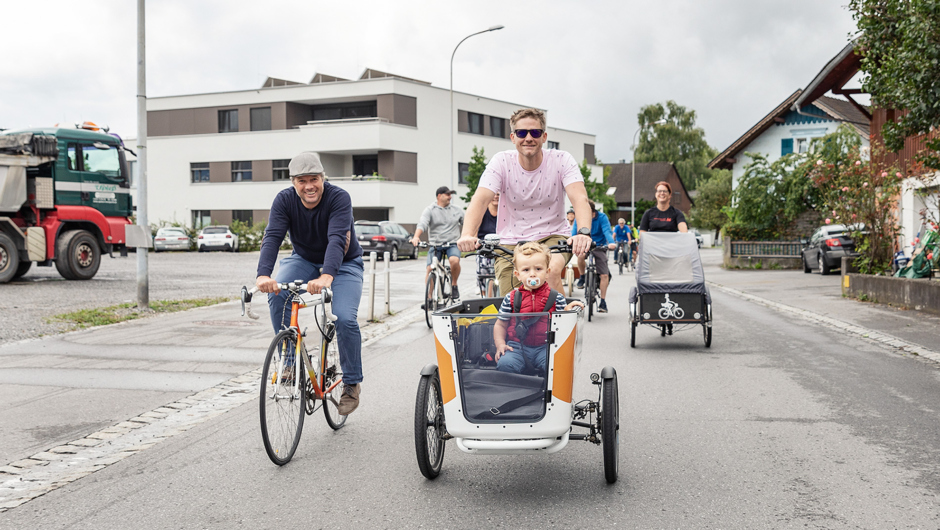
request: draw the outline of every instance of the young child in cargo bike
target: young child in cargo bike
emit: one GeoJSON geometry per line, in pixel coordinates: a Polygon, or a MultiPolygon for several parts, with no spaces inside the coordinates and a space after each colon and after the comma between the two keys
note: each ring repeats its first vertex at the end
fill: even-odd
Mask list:
{"type": "Polygon", "coordinates": [[[549,287],[547,280],[551,255],[548,247],[536,242],[529,242],[515,247],[513,259],[514,269],[513,273],[521,285],[505,296],[501,304],[497,321],[494,326],[494,343],[496,351],[497,370],[521,374],[528,364],[540,373],[545,374],[547,358],[547,337],[548,317],[509,317],[513,313],[533,313],[571,310],[576,307],[584,307],[581,302],[575,301],[567,304],[564,296],[549,287]]]}

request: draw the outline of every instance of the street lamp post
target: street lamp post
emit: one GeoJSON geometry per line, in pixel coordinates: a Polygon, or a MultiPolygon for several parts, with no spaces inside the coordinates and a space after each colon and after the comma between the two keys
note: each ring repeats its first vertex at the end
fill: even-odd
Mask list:
{"type": "MultiPolygon", "coordinates": [[[[637,137],[638,133],[642,130],[642,126],[635,131],[633,142],[633,159],[631,165],[631,226],[636,228],[635,215],[636,210],[635,193],[635,177],[637,137]]],[[[667,122],[666,118],[662,118],[649,125],[661,125],[667,122]]]]}
{"type": "Polygon", "coordinates": [[[504,29],[504,25],[495,25],[485,30],[474,33],[465,37],[455,46],[450,63],[450,153],[451,181],[451,189],[456,189],[457,183],[456,170],[454,162],[454,135],[453,80],[453,61],[458,47],[466,40],[473,36],[488,32],[504,29]]]}

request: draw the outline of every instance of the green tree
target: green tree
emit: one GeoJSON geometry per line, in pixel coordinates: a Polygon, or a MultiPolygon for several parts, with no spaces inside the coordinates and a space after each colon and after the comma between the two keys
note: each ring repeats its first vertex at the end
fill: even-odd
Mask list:
{"type": "MultiPolygon", "coordinates": [[[[903,147],[905,138],[928,133],[940,126],[940,100],[937,81],[940,77],[940,0],[849,0],[848,7],[852,12],[859,31],[856,49],[862,57],[861,70],[867,75],[863,80],[863,90],[871,94],[873,102],[878,107],[902,111],[896,121],[887,121],[882,131],[887,149],[896,152],[903,147]]],[[[927,150],[919,156],[929,168],[940,169],[940,137],[927,141],[927,150]]]]}
{"type": "Polygon", "coordinates": [[[819,195],[808,175],[812,168],[805,154],[792,153],[772,162],[764,155],[757,153],[746,153],[752,160],[746,167],[732,195],[732,206],[726,206],[723,210],[728,216],[728,222],[725,226],[726,233],[734,239],[747,240],[773,240],[790,237],[791,228],[799,215],[816,205],[819,195]]]}
{"type": "Polygon", "coordinates": [[[695,111],[670,100],[663,104],[659,103],[643,106],[638,115],[638,121],[640,128],[639,138],[634,158],[635,162],[673,162],[687,189],[696,189],[712,176],[713,171],[706,166],[719,152],[706,143],[704,130],[695,125],[696,115],[695,111]],[[662,119],[667,120],[665,124],[658,125],[654,123],[662,119]]]}
{"type": "Polygon", "coordinates": [[[617,207],[616,199],[612,196],[607,194],[609,187],[608,180],[611,170],[610,166],[603,166],[603,175],[601,179],[597,181],[591,180],[592,170],[588,167],[586,159],[582,161],[579,168],[582,175],[587,193],[589,199],[602,206],[605,213],[613,212],[617,207]]]}
{"type": "Polygon", "coordinates": [[[466,179],[466,184],[469,188],[467,194],[461,197],[465,204],[468,206],[478,186],[480,178],[485,170],[487,161],[486,160],[483,147],[478,148],[474,145],[472,155],[468,170],[468,175],[466,179]]]}
{"type": "Polygon", "coordinates": [[[635,214],[637,226],[633,227],[639,229],[639,225],[645,212],[656,205],[656,201],[638,198],[636,202],[636,212],[635,214]]]}
{"type": "Polygon", "coordinates": [[[732,189],[732,176],[729,170],[720,170],[700,186],[698,195],[690,213],[690,223],[696,227],[718,231],[729,221],[727,212],[725,208],[730,205],[732,189]]]}

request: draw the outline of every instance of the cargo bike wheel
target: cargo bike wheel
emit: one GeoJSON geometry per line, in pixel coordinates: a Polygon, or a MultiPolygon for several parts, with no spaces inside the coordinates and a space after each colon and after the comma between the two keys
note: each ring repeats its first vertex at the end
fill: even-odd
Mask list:
{"type": "Polygon", "coordinates": [[[712,336],[713,330],[712,325],[711,304],[707,302],[706,307],[705,321],[703,325],[704,343],[706,348],[710,348],[712,341],[712,336]]]}
{"type": "Polygon", "coordinates": [[[418,387],[415,408],[415,422],[414,427],[416,455],[420,471],[427,479],[435,479],[440,473],[444,455],[446,430],[444,420],[444,415],[440,379],[436,366],[431,374],[422,374],[418,387]]]}
{"type": "Polygon", "coordinates": [[[618,480],[619,457],[619,395],[616,371],[612,367],[608,367],[613,377],[605,377],[602,382],[601,389],[601,403],[600,418],[601,442],[603,453],[605,478],[608,483],[614,483],[618,480]]]}

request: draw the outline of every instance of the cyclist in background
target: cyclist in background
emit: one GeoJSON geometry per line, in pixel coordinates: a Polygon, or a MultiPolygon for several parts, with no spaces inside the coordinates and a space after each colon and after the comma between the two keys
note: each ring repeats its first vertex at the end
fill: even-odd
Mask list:
{"type": "Polygon", "coordinates": [[[614,227],[614,235],[617,245],[617,249],[614,256],[614,261],[617,261],[621,251],[630,252],[631,245],[633,237],[632,236],[632,232],[626,224],[625,218],[619,218],[617,226],[614,227]]]}
{"type": "MultiPolygon", "coordinates": [[[[610,279],[610,274],[606,250],[616,248],[608,216],[602,212],[597,212],[595,202],[588,200],[593,216],[590,232],[592,240],[597,246],[593,251],[596,269],[600,280],[599,284],[601,293],[598,313],[607,313],[606,294],[610,279]]],[[[585,279],[584,273],[586,265],[585,257],[578,256],[578,267],[581,274],[577,284],[578,288],[583,288],[585,279]]],[[[572,234],[577,232],[577,221],[572,227],[572,234]]]]}
{"type": "MultiPolygon", "coordinates": [[[[452,204],[452,194],[457,193],[446,186],[441,186],[436,191],[436,201],[424,209],[420,217],[411,243],[417,247],[420,243],[420,236],[427,231],[429,244],[433,246],[448,242],[455,242],[460,237],[461,227],[464,221],[464,213],[462,209],[452,204]]],[[[460,272],[460,251],[455,245],[438,251],[439,259],[443,260],[445,253],[450,264],[452,275],[452,299],[460,299],[457,283],[460,272]]],[[[429,248],[425,279],[425,283],[430,272],[434,249],[429,248]]]]}
{"type": "MultiPolygon", "coordinates": [[[[670,184],[664,181],[656,183],[655,190],[656,206],[651,208],[644,213],[640,226],[640,235],[647,231],[654,232],[688,232],[688,227],[683,213],[671,205],[672,190],[670,184]]],[[[667,334],[672,335],[673,327],[671,323],[662,325],[667,334]]]]}
{"type": "MultiPolygon", "coordinates": [[[[483,239],[488,235],[496,233],[496,229],[499,200],[499,194],[497,193],[488,205],[486,210],[483,215],[483,219],[477,234],[478,239],[483,239]]],[[[478,254],[476,257],[478,283],[483,291],[487,283],[481,280],[481,276],[495,277],[494,264],[494,258],[478,254]]],[[[493,293],[483,292],[484,297],[495,296],[493,293]]]]}
{"type": "Polygon", "coordinates": [[[339,415],[347,415],[357,409],[362,378],[361,349],[361,334],[357,319],[358,306],[362,296],[363,272],[362,250],[355,235],[351,201],[348,192],[324,181],[324,169],[317,153],[307,151],[291,158],[288,169],[292,187],[284,189],[275,196],[261,247],[256,282],[258,290],[267,294],[271,319],[275,333],[289,326],[290,311],[283,311],[289,292],[279,290],[278,284],[297,280],[306,281],[308,293],[319,294],[324,287],[333,290],[332,310],[337,317],[336,328],[344,387],[338,409],[339,415]],[[294,252],[280,261],[276,280],[271,278],[280,245],[289,231],[294,252]]]}

